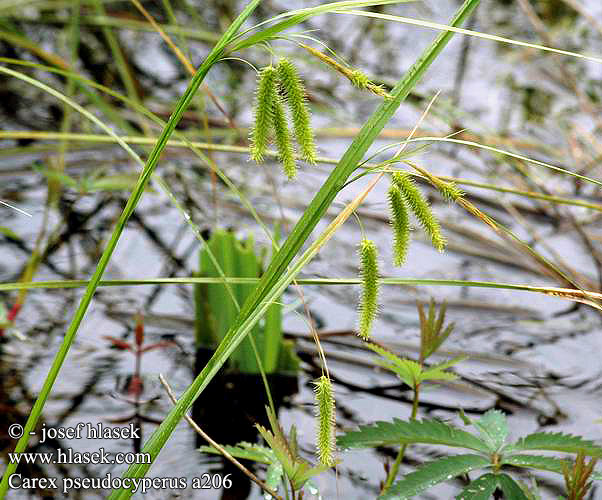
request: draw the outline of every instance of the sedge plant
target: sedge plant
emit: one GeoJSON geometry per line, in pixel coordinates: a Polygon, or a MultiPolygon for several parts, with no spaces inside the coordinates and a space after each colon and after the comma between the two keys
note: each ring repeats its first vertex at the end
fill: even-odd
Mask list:
{"type": "MultiPolygon", "coordinates": [[[[143,451],[149,452],[153,462],[181,418],[237,346],[261,317],[260,311],[266,311],[262,304],[275,298],[274,293],[278,293],[294,279],[300,268],[294,265],[287,271],[297,252],[305,242],[379,133],[427,69],[435,60],[453,35],[451,29],[442,32],[393,89],[368,121],[336,166],[270,264],[251,296],[246,300],[235,323],[227,333],[210,361],[182,396],[158,429],[147,442],[143,451]]],[[[210,69],[227,54],[269,40],[282,31],[316,14],[387,2],[339,2],[335,5],[325,4],[313,9],[304,9],[290,14],[266,28],[259,29],[252,34],[238,32],[259,4],[259,0],[251,0],[218,41],[192,78],[188,87],[180,99],[146,161],[142,172],[106,246],[76,310],[24,429],[24,436],[17,444],[15,452],[25,451],[30,434],[34,429],[44,406],[120,237],[142,194],[176,126],[210,69]]],[[[464,21],[478,4],[478,0],[466,0],[449,24],[455,28],[464,21]]],[[[152,464],[136,464],[129,468],[124,477],[142,477],[152,464]]],[[[15,464],[8,464],[0,488],[0,495],[5,495],[8,485],[8,479],[15,469],[15,464]]],[[[129,498],[132,492],[124,488],[113,492],[110,498],[129,498]]],[[[118,140],[126,150],[131,151],[125,142],[118,140]]],[[[5,74],[15,74],[6,68],[2,68],[5,74]]]]}

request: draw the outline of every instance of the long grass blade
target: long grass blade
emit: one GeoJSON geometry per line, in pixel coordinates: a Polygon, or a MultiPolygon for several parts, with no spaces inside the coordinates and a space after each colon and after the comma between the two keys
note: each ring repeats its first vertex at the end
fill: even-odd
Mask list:
{"type": "MultiPolygon", "coordinates": [[[[182,417],[212,379],[231,353],[266,311],[269,306],[286,288],[305,264],[305,260],[312,257],[310,250],[315,249],[315,243],[288,269],[290,264],[301,247],[306,241],[342,187],[361,161],[370,146],[403,101],[453,36],[451,32],[447,31],[439,35],[391,92],[392,98],[383,102],[367,122],[316,195],[283,245],[273,259],[252,295],[247,299],[235,323],[202,371],[180,398],[177,404],[144,446],[144,452],[150,453],[153,462],[182,417]]],[[[466,0],[450,24],[454,26],[461,24],[470,14],[478,4],[480,0],[466,0]]],[[[138,464],[130,466],[123,477],[136,478],[145,475],[152,464],[138,464]]],[[[110,495],[110,500],[125,499],[132,495],[129,491],[119,490],[110,495]]]]}

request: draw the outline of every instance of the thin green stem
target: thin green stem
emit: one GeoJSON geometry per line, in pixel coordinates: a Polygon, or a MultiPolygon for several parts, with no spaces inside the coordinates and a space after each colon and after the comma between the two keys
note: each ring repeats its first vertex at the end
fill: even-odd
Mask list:
{"type": "MultiPolygon", "coordinates": [[[[383,486],[383,492],[387,490],[392,484],[397,475],[408,445],[404,443],[400,448],[396,457],[395,461],[392,466],[388,474],[384,485],[383,486]]],[[[419,403],[420,383],[416,383],[413,389],[413,398],[412,409],[410,419],[415,420],[416,419],[419,403]]]]}

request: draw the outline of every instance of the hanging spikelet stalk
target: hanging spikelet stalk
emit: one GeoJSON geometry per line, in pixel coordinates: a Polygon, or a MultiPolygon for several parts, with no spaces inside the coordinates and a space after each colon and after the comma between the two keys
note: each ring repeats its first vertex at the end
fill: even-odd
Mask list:
{"type": "Polygon", "coordinates": [[[293,123],[293,127],[296,140],[299,146],[300,152],[304,160],[311,164],[316,164],[316,152],[313,131],[311,127],[309,110],[306,102],[305,89],[295,67],[288,59],[281,58],[277,67],[278,78],[280,87],[288,104],[293,123]]]}
{"type": "Polygon", "coordinates": [[[251,158],[258,163],[263,162],[263,158],[268,146],[271,132],[273,127],[274,117],[273,107],[274,99],[277,97],[276,88],[277,73],[275,67],[269,66],[262,69],[259,74],[255,102],[254,117],[255,115],[254,126],[251,135],[251,158]]]}
{"type": "Polygon", "coordinates": [[[439,252],[443,252],[446,243],[441,231],[439,223],[432,212],[428,203],[409,175],[404,172],[395,172],[392,177],[394,185],[397,186],[401,194],[411,210],[414,214],[431,240],[432,244],[439,252]]]}
{"type": "Polygon", "coordinates": [[[393,252],[394,265],[399,267],[402,266],[406,259],[410,240],[410,228],[408,210],[400,191],[396,185],[392,184],[389,189],[388,193],[390,212],[390,220],[394,235],[393,252]]]}
{"type": "Polygon", "coordinates": [[[272,105],[275,136],[277,146],[280,160],[282,164],[284,172],[290,181],[295,178],[297,171],[294,152],[294,148],[288,127],[284,106],[281,97],[277,93],[274,97],[272,105]]]}
{"type": "Polygon", "coordinates": [[[333,390],[330,379],[323,374],[317,381],[313,382],[315,394],[315,412],[317,420],[317,442],[318,458],[321,463],[330,467],[335,464],[334,454],[335,448],[335,402],[333,390]]]}
{"type": "Polygon", "coordinates": [[[449,202],[459,202],[460,200],[465,194],[454,182],[446,182],[417,165],[410,162],[406,162],[410,165],[425,177],[432,185],[438,189],[444,199],[449,202]]]}
{"type": "Polygon", "coordinates": [[[363,90],[366,90],[385,98],[393,98],[389,93],[388,94],[382,85],[378,85],[374,83],[359,69],[351,69],[341,64],[329,56],[307,45],[300,43],[299,45],[305,49],[311,54],[318,58],[335,70],[346,77],[353,85],[363,90]]]}
{"type": "Polygon", "coordinates": [[[379,286],[378,281],[378,254],[377,249],[374,243],[367,239],[361,241],[359,253],[361,266],[362,290],[359,311],[360,312],[358,333],[365,341],[369,340],[372,326],[378,311],[378,291],[379,286]]]}

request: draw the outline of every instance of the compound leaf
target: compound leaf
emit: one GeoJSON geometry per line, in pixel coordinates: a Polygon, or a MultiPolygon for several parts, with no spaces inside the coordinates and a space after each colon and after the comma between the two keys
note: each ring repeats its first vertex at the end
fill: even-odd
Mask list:
{"type": "Polygon", "coordinates": [[[454,447],[470,449],[487,453],[489,449],[486,443],[474,435],[447,424],[438,420],[415,420],[405,421],[395,418],[392,422],[378,422],[365,426],[361,426],[358,431],[349,432],[340,436],[337,440],[338,445],[343,448],[365,448],[396,444],[409,444],[416,443],[444,445],[454,447]]]}

